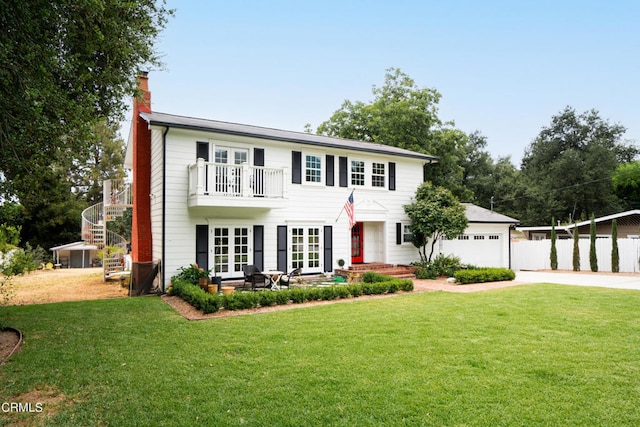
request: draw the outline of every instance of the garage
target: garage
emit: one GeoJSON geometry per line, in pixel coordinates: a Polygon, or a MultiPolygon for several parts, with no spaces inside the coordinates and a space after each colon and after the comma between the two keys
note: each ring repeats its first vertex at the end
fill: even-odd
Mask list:
{"type": "Polygon", "coordinates": [[[470,264],[481,267],[499,267],[510,268],[510,230],[518,224],[518,220],[469,203],[464,203],[469,224],[463,235],[453,240],[442,239],[439,243],[439,252],[445,255],[454,255],[460,258],[464,264],[470,264]]]}

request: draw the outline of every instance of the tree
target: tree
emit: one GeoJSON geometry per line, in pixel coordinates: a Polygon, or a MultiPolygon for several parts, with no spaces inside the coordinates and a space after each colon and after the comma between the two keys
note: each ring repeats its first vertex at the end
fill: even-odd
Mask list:
{"type": "Polygon", "coordinates": [[[579,231],[577,225],[578,224],[574,224],[573,235],[573,271],[580,271],[580,260],[579,239],[579,231]]]}
{"type": "Polygon", "coordinates": [[[468,223],[465,213],[465,209],[450,191],[442,187],[438,187],[429,182],[423,182],[416,191],[415,200],[410,204],[404,206],[405,211],[411,220],[410,228],[413,235],[412,243],[416,246],[423,262],[431,262],[436,242],[443,237],[453,239],[464,233],[468,223]],[[427,256],[427,246],[431,242],[429,254],[427,256]]]}
{"type": "MultiPolygon", "coordinates": [[[[95,140],[91,137],[99,122],[117,123],[126,109],[125,100],[137,92],[136,76],[140,67],[156,67],[162,65],[152,45],[173,12],[166,8],[164,0],[142,0],[133,2],[121,0],[78,0],[72,2],[29,0],[0,2],[0,155],[0,175],[3,179],[3,198],[20,202],[29,217],[46,226],[40,232],[31,230],[31,236],[61,230],[54,215],[75,215],[83,201],[80,195],[70,193],[69,173],[80,167],[84,159],[88,159],[95,140]],[[54,206],[48,206],[43,202],[48,199],[54,206]]],[[[30,239],[25,223],[23,241],[30,239]]]]}
{"type": "Polygon", "coordinates": [[[592,272],[598,272],[598,266],[596,248],[596,232],[595,217],[592,213],[591,217],[590,228],[590,251],[589,255],[590,261],[590,267],[592,272]]]}
{"type": "Polygon", "coordinates": [[[566,107],[561,113],[553,117],[549,127],[544,128],[527,149],[522,161],[521,171],[525,184],[529,189],[521,219],[523,223],[534,225],[545,222],[550,214],[557,218],[568,218],[572,221],[592,214],[603,215],[618,211],[621,205],[613,190],[613,184],[609,178],[619,164],[633,160],[638,155],[639,149],[621,140],[626,129],[618,124],[612,124],[600,117],[598,112],[594,110],[579,114],[571,107],[566,107]]]}
{"type": "Polygon", "coordinates": [[[612,235],[611,237],[612,241],[612,247],[611,258],[612,272],[616,273],[619,272],[619,256],[617,236],[617,223],[616,219],[612,219],[612,227],[611,231],[612,235]]]}
{"type": "Polygon", "coordinates": [[[555,224],[555,218],[552,218],[551,239],[550,261],[551,269],[553,270],[557,270],[558,268],[558,261],[556,243],[557,235],[556,237],[555,224]]]}
{"type": "Polygon", "coordinates": [[[439,157],[439,162],[426,168],[426,177],[435,184],[449,189],[457,196],[463,199],[471,197],[471,193],[463,187],[463,168],[461,164],[467,156],[465,150],[468,144],[468,136],[463,132],[453,128],[451,123],[444,124],[438,116],[438,105],[441,95],[437,90],[430,88],[421,88],[408,76],[398,69],[391,68],[386,71],[384,84],[380,87],[373,86],[373,99],[370,103],[346,101],[329,119],[318,126],[317,133],[325,135],[385,144],[439,157]]]}
{"type": "Polygon", "coordinates": [[[625,210],[636,209],[640,208],[640,161],[634,161],[636,162],[622,163],[616,168],[612,175],[612,180],[615,194],[621,201],[625,210]]]}

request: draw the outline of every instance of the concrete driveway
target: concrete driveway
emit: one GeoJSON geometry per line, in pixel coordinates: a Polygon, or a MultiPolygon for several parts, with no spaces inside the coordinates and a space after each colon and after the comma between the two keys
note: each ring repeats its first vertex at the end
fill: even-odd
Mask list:
{"type": "Polygon", "coordinates": [[[517,271],[515,281],[523,283],[548,283],[572,285],[585,286],[590,286],[636,290],[640,290],[640,275],[604,273],[578,272],[573,273],[569,272],[527,271],[517,271]]]}

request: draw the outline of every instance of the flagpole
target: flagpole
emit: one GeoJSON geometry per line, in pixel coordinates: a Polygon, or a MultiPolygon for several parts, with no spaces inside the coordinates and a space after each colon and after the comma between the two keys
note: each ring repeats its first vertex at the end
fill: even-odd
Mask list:
{"type": "MultiPolygon", "coordinates": [[[[343,205],[341,210],[335,222],[339,222],[338,221],[341,215],[344,210],[344,205],[343,205]]],[[[351,192],[349,197],[354,193],[355,189],[356,188],[352,189],[352,192],[351,192]]]]}

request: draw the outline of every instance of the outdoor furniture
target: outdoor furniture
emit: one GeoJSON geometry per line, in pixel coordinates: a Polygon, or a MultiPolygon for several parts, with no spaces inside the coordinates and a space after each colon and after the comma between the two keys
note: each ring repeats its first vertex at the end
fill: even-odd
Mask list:
{"type": "Polygon", "coordinates": [[[277,270],[269,270],[267,271],[263,271],[262,274],[269,280],[270,284],[271,290],[280,290],[279,282],[284,272],[277,270]]]}
{"type": "Polygon", "coordinates": [[[301,268],[297,268],[293,270],[290,273],[282,275],[280,278],[280,285],[289,287],[290,285],[291,280],[295,277],[300,277],[301,273],[301,268]]]}
{"type": "Polygon", "coordinates": [[[244,283],[244,287],[250,286],[252,290],[256,290],[258,288],[264,288],[268,287],[270,283],[264,275],[260,271],[255,265],[243,265],[244,283]]]}

